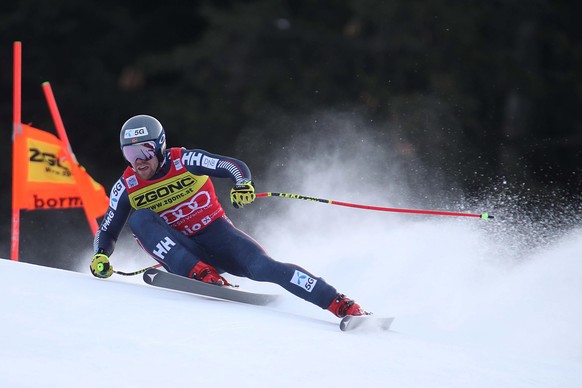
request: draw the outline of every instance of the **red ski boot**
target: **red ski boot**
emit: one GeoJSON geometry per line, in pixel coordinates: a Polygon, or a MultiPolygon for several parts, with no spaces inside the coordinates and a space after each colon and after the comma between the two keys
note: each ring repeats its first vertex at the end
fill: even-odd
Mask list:
{"type": "Polygon", "coordinates": [[[193,279],[199,280],[203,282],[214,284],[220,286],[228,286],[231,284],[225,279],[219,275],[215,268],[201,261],[199,261],[192,269],[190,272],[189,277],[193,279]]]}
{"type": "Polygon", "coordinates": [[[372,313],[367,312],[359,305],[352,300],[347,297],[343,294],[338,294],[331,302],[327,309],[339,318],[343,318],[347,315],[358,316],[366,315],[370,315],[372,313]]]}

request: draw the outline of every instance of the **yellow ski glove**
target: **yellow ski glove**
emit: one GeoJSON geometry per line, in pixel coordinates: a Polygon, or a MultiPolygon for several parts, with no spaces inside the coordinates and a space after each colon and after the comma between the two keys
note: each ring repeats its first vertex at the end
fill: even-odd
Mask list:
{"type": "Polygon", "coordinates": [[[254,185],[252,181],[242,181],[236,184],[230,191],[230,197],[232,205],[236,208],[241,208],[245,205],[251,204],[256,198],[254,189],[254,185]]]}
{"type": "Polygon", "coordinates": [[[96,254],[93,259],[90,265],[90,269],[92,274],[96,277],[101,278],[106,278],[110,277],[113,273],[113,268],[110,264],[108,256],[103,254],[96,254]]]}

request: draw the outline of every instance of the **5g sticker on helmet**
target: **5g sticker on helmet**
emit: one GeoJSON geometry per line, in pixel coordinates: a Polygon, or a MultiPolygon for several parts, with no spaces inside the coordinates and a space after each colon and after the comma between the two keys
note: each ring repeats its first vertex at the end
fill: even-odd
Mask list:
{"type": "Polygon", "coordinates": [[[135,128],[125,129],[124,134],[124,138],[127,139],[131,139],[148,135],[148,131],[146,127],[138,127],[140,128],[135,128]]]}

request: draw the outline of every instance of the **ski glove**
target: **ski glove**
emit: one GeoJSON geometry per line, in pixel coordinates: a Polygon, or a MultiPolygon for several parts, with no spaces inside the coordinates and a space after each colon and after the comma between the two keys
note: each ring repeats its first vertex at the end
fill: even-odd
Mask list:
{"type": "Polygon", "coordinates": [[[108,256],[100,253],[94,256],[90,266],[91,273],[96,277],[101,278],[106,278],[110,277],[113,273],[113,269],[110,264],[108,256]]]}
{"type": "Polygon", "coordinates": [[[248,181],[242,181],[238,183],[231,189],[230,193],[230,197],[232,205],[236,208],[241,208],[245,205],[251,204],[256,198],[254,188],[254,182],[246,180],[248,181]]]}

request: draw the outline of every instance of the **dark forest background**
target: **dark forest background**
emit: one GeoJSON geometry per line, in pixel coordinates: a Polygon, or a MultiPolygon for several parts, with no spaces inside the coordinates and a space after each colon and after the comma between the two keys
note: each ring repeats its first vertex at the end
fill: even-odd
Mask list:
{"type": "MultiPolygon", "coordinates": [[[[582,115],[578,112],[582,102],[582,3],[577,1],[506,1],[427,0],[422,2],[365,0],[337,1],[307,0],[191,1],[169,0],[162,2],[124,1],[22,0],[0,4],[0,127],[4,140],[0,142],[2,183],[0,257],[9,257],[12,106],[12,43],[17,40],[23,43],[23,122],[55,132],[40,83],[50,81],[74,150],[81,164],[109,191],[124,165],[118,149],[118,132],[124,120],[142,112],[160,118],[169,133],[170,144],[198,148],[242,158],[260,172],[266,162],[259,153],[242,146],[248,138],[264,142],[254,150],[280,147],[299,132],[317,131],[317,127],[280,124],[297,117],[317,117],[319,111],[334,111],[356,115],[403,157],[420,162],[459,184],[468,195],[478,195],[496,180],[508,180],[529,191],[575,198],[582,187],[582,115]]],[[[52,214],[24,215],[23,227],[43,233],[65,230],[70,222],[52,214]]],[[[28,248],[21,257],[44,257],[56,254],[45,241],[45,247],[28,248]]],[[[91,237],[75,240],[91,244],[91,237]]],[[[29,232],[22,239],[36,239],[29,232]]]]}

